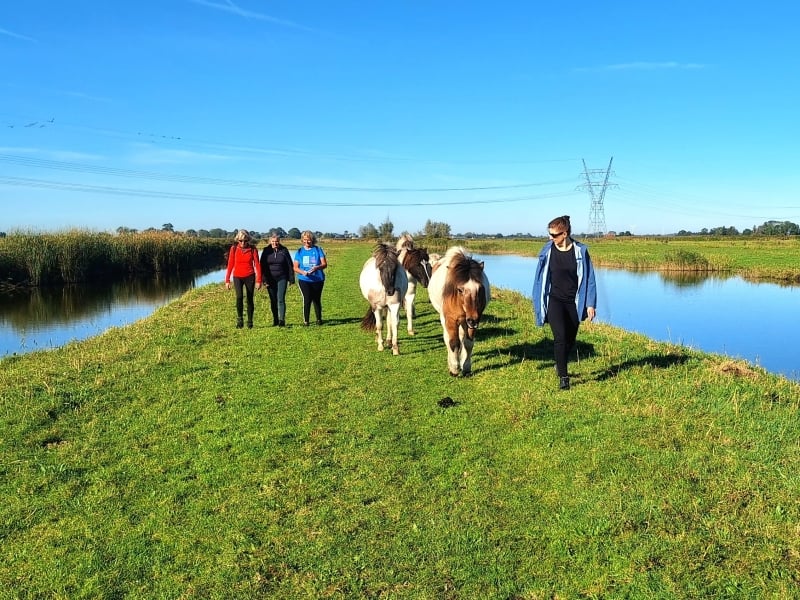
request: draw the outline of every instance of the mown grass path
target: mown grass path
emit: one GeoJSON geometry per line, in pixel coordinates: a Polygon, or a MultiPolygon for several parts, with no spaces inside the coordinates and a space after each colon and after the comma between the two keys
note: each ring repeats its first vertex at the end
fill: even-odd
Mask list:
{"type": "Polygon", "coordinates": [[[272,328],[266,293],[259,296],[254,330],[234,329],[233,294],[216,285],[194,290],[141,322],[59,350],[3,359],[0,371],[0,598],[586,598],[793,597],[800,582],[800,452],[799,385],[745,364],[660,343],[601,324],[583,325],[579,338],[580,362],[572,365],[573,390],[557,392],[548,330],[534,327],[529,303],[517,294],[495,290],[475,347],[471,379],[449,377],[439,323],[423,291],[418,298],[417,337],[401,334],[400,357],[375,351],[374,337],[358,328],[367,305],[358,292],[358,273],[370,250],[362,244],[331,246],[322,326],[300,327],[299,293],[290,287],[289,328],[272,328]]]}

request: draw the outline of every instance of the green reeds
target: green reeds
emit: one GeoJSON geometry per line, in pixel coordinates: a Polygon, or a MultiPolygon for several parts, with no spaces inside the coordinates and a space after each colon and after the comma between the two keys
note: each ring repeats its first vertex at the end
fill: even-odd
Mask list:
{"type": "Polygon", "coordinates": [[[675,251],[669,252],[665,255],[665,261],[666,265],[663,268],[667,270],[690,271],[696,272],[701,271],[708,271],[712,270],[708,259],[698,252],[690,250],[679,249],[675,251]]]}
{"type": "Polygon", "coordinates": [[[190,237],[167,232],[153,232],[119,235],[78,230],[69,230],[56,233],[13,232],[0,240],[0,279],[8,285],[26,284],[33,286],[55,285],[84,282],[99,278],[115,279],[134,274],[169,273],[223,265],[231,242],[227,240],[190,237]]]}

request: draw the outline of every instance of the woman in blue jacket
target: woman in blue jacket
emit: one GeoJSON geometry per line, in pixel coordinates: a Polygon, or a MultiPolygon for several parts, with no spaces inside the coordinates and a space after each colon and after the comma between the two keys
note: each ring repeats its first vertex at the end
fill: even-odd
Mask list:
{"type": "Polygon", "coordinates": [[[549,323],[554,338],[554,354],[560,389],[568,390],[570,386],[567,364],[569,355],[575,344],[580,322],[586,319],[593,320],[596,314],[596,303],[597,297],[594,271],[587,246],[571,238],[570,216],[565,215],[554,219],[548,224],[549,240],[540,251],[534,282],[532,297],[537,325],[542,326],[545,322],[549,323]]]}

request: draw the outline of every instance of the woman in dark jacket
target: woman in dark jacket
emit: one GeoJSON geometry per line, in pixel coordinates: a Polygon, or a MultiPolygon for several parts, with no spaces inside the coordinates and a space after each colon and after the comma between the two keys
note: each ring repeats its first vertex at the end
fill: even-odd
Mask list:
{"type": "Polygon", "coordinates": [[[287,286],[294,283],[294,274],[292,258],[288,249],[280,243],[280,236],[274,233],[270,237],[268,246],[261,252],[260,263],[261,269],[269,294],[274,326],[285,326],[286,305],[285,301],[287,286]]]}

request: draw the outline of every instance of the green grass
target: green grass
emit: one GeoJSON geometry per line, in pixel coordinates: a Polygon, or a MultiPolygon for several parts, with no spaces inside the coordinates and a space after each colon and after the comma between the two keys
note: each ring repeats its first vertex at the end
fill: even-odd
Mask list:
{"type": "Polygon", "coordinates": [[[583,325],[579,337],[580,362],[571,364],[573,390],[557,392],[548,328],[535,328],[529,303],[517,294],[497,289],[478,335],[471,378],[450,378],[438,320],[423,291],[418,297],[417,337],[401,334],[400,357],[375,351],[374,336],[358,328],[367,305],[358,292],[357,276],[370,248],[363,244],[329,244],[323,327],[300,327],[299,293],[290,287],[288,328],[272,328],[266,293],[258,295],[255,329],[235,330],[233,294],[216,285],[193,290],[143,321],[61,349],[2,359],[0,373],[0,598],[694,598],[788,598],[800,583],[800,452],[799,385],[745,363],[656,342],[603,324],[583,325]],[[456,404],[442,409],[444,397],[456,404]]]}

